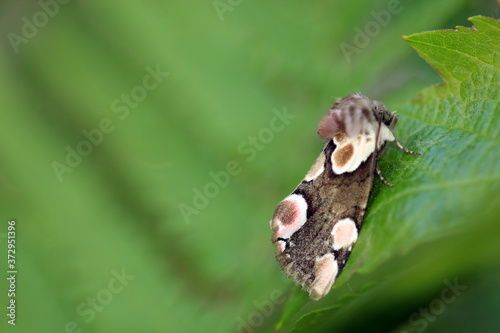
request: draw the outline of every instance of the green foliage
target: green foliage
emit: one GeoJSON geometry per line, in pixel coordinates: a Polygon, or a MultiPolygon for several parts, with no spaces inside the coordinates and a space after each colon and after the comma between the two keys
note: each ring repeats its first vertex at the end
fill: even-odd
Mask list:
{"type": "MultiPolygon", "coordinates": [[[[448,327],[460,332],[464,309],[481,308],[481,313],[471,313],[475,331],[488,331],[486,317],[497,312],[496,261],[498,230],[494,219],[498,214],[498,62],[498,45],[490,19],[474,18],[478,31],[446,32],[445,48],[423,46],[438,43],[441,32],[409,36],[408,41],[443,75],[449,84],[424,90],[420,100],[401,105],[424,87],[440,81],[438,76],[399,36],[464,23],[470,12],[487,14],[495,3],[460,0],[401,1],[396,9],[388,6],[395,1],[326,1],[318,4],[302,1],[233,1],[222,22],[211,1],[175,2],[72,1],[53,9],[44,24],[42,3],[58,4],[47,0],[4,5],[0,54],[1,115],[0,128],[0,252],[5,254],[7,220],[17,220],[17,326],[0,321],[0,332],[193,332],[270,332],[285,311],[283,330],[337,331],[412,329],[407,320],[419,306],[425,306],[444,289],[444,278],[469,286],[427,330],[448,327]],[[422,153],[421,157],[406,155],[392,146],[381,160],[381,168],[395,189],[376,182],[365,226],[346,269],[334,289],[324,301],[307,303],[295,316],[296,308],[284,305],[293,284],[280,273],[270,242],[269,220],[277,203],[293,189],[318,155],[323,142],[315,134],[317,124],[336,98],[357,91],[380,100],[401,115],[395,134],[403,144],[422,153]],[[394,12],[385,26],[361,45],[356,34],[390,8],[394,12]],[[359,50],[347,56],[340,47],[344,42],[359,50]],[[28,33],[15,47],[11,32],[20,35],[28,33]],[[53,162],[68,168],[59,176],[53,162]],[[23,27],[36,17],[38,28],[23,27]],[[130,277],[119,283],[116,275],[130,277]]],[[[7,305],[7,280],[0,282],[0,303],[7,305]]],[[[300,292],[290,301],[302,306],[300,292]]],[[[0,260],[0,271],[6,272],[6,260],[0,260]]]]}

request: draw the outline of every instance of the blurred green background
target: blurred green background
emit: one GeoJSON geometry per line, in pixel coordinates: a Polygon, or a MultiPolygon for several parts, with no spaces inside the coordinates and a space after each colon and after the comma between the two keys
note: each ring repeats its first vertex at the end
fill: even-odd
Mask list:
{"type": "MultiPolygon", "coordinates": [[[[0,248],[6,253],[7,220],[16,220],[17,306],[16,327],[7,324],[8,284],[4,278],[0,284],[2,311],[1,332],[268,332],[279,318],[283,298],[291,288],[275,261],[268,222],[277,203],[297,185],[321,150],[322,141],[315,133],[317,124],[336,98],[358,91],[383,102],[392,110],[424,87],[443,81],[400,36],[422,31],[470,25],[466,17],[479,14],[498,18],[500,8],[495,0],[401,0],[387,21],[381,16],[395,1],[190,1],[48,1],[1,1],[0,6],[2,43],[0,53],[0,212],[0,248]],[[356,35],[378,17],[384,25],[365,40],[356,35]]],[[[455,303],[457,316],[468,310],[455,303]]],[[[5,273],[7,260],[0,260],[0,266],[5,273]]],[[[445,315],[438,325],[449,326],[445,315]]],[[[488,293],[480,288],[473,298],[488,293]]],[[[316,302],[303,311],[314,309],[316,302]]]]}

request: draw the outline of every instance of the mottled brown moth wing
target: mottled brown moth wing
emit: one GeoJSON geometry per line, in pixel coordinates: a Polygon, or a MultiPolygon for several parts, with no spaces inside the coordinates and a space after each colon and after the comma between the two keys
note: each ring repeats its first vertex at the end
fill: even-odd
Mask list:
{"type": "Polygon", "coordinates": [[[376,151],[381,152],[387,141],[396,141],[391,130],[396,124],[397,116],[389,111],[381,102],[371,100],[360,94],[352,94],[335,102],[332,108],[319,124],[318,134],[327,141],[320,155],[303,180],[291,194],[279,203],[271,220],[272,240],[277,249],[276,256],[283,271],[309,292],[311,299],[317,300],[326,295],[330,290],[345,264],[357,239],[362,224],[373,182],[374,170],[371,163],[376,151]],[[378,138],[377,148],[374,142],[378,138]]]}

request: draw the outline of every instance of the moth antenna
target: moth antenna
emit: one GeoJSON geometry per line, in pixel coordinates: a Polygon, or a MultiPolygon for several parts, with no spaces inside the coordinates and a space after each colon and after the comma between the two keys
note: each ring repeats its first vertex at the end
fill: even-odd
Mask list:
{"type": "Polygon", "coordinates": [[[373,153],[373,157],[371,162],[370,173],[371,175],[375,175],[374,174],[376,163],[377,155],[378,143],[381,126],[382,121],[382,117],[380,117],[378,125],[378,128],[376,136],[375,144],[375,148],[373,153]]]}
{"type": "Polygon", "coordinates": [[[378,165],[378,162],[375,169],[382,182],[390,187],[393,187],[393,184],[388,181],[384,178],[378,165]]]}
{"type": "Polygon", "coordinates": [[[411,151],[408,149],[404,147],[395,139],[394,141],[399,148],[405,152],[408,153],[416,155],[422,155],[419,153],[411,151]]]}

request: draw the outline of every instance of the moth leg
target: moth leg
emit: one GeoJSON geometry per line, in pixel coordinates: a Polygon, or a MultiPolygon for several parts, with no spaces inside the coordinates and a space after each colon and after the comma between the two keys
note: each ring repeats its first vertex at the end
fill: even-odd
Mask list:
{"type": "Polygon", "coordinates": [[[416,155],[422,155],[419,153],[411,151],[404,147],[395,139],[394,141],[398,147],[404,151],[404,152],[416,155]]]}
{"type": "Polygon", "coordinates": [[[390,187],[393,187],[393,184],[387,181],[383,176],[378,165],[378,163],[376,163],[375,169],[382,182],[390,187]]]}

